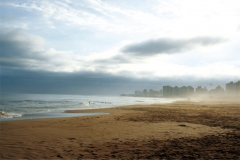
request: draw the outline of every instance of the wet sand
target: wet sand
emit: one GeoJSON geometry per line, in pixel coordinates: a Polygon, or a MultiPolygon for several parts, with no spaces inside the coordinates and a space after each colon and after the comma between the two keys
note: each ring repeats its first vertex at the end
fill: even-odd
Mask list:
{"type": "Polygon", "coordinates": [[[96,159],[240,159],[240,104],[238,100],[234,101],[229,101],[209,100],[202,102],[177,102],[169,104],[141,105],[135,105],[106,109],[73,111],[68,111],[76,113],[102,112],[111,114],[102,116],[62,118],[50,119],[28,120],[18,121],[0,122],[0,158],[3,159],[96,159]]]}

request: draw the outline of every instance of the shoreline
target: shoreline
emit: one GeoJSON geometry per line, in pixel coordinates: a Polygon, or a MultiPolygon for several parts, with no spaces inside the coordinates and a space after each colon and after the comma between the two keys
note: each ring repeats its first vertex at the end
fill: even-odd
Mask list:
{"type": "MultiPolygon", "coordinates": [[[[169,103],[176,100],[171,99],[167,100],[163,99],[159,99],[145,98],[141,102],[135,99],[131,99],[119,97],[115,99],[109,97],[106,99],[102,99],[98,97],[94,97],[97,99],[93,99],[91,98],[86,100],[81,96],[77,97],[79,101],[80,102],[75,102],[76,98],[71,99],[70,95],[67,95],[67,97],[60,97],[55,95],[54,96],[53,98],[50,98],[50,101],[45,101],[40,98],[47,98],[45,97],[37,97],[37,95],[30,97],[33,100],[28,100],[29,98],[21,95],[18,101],[15,101],[18,102],[24,102],[23,104],[19,104],[23,109],[22,113],[18,108],[17,104],[14,100],[12,103],[11,97],[5,97],[6,103],[11,103],[8,105],[12,106],[13,109],[6,107],[8,106],[3,106],[3,110],[1,110],[0,121],[25,120],[29,119],[29,120],[33,119],[46,118],[66,117],[68,110],[83,110],[91,108],[92,110],[102,108],[113,108],[121,106],[129,105],[134,104],[141,104],[164,103],[169,103]],[[70,105],[64,105],[56,107],[54,105],[61,104],[67,102],[63,99],[66,98],[70,99],[69,101],[70,105]],[[40,107],[35,107],[33,106],[31,109],[31,104],[29,104],[29,101],[36,104],[38,106],[38,103],[40,103],[40,107]],[[27,108],[30,108],[30,110],[23,110],[27,108]],[[45,104],[46,102],[46,106],[45,106],[41,104],[45,104]],[[52,103],[53,100],[54,104],[53,106],[52,103]]],[[[70,113],[68,117],[71,117],[76,115],[70,115],[70,113]]],[[[85,116],[80,114],[79,116],[85,116]]]]}
{"type": "Polygon", "coordinates": [[[0,119],[0,122],[17,121],[24,121],[31,120],[48,119],[63,118],[80,117],[97,116],[102,116],[107,114],[109,113],[74,113],[66,112],[60,113],[56,113],[52,112],[54,113],[44,113],[28,114],[24,114],[24,115],[20,117],[10,118],[4,118],[0,119]]]}
{"type": "MultiPolygon", "coordinates": [[[[134,105],[120,107],[91,110],[94,113],[105,112],[110,114],[101,116],[40,119],[21,121],[16,121],[0,122],[1,134],[0,139],[1,143],[0,152],[1,159],[31,159],[35,158],[42,159],[58,159],[62,158],[67,159],[117,159],[152,159],[156,158],[161,159],[180,159],[185,157],[199,159],[240,159],[240,150],[239,146],[240,142],[240,104],[238,102],[224,102],[220,101],[214,102],[198,102],[182,101],[168,104],[134,105]]],[[[90,110],[70,110],[71,113],[88,113],[90,110]]]]}
{"type": "MultiPolygon", "coordinates": [[[[13,121],[24,120],[43,119],[60,118],[75,117],[94,116],[98,116],[96,112],[96,110],[99,110],[99,116],[108,113],[102,113],[101,109],[102,110],[103,110],[111,108],[122,107],[122,105],[118,106],[115,106],[103,108],[79,109],[71,109],[69,110],[67,109],[62,112],[53,112],[37,113],[29,114],[31,113],[25,114],[21,115],[23,116],[12,118],[2,118],[1,117],[0,122],[13,121]],[[86,112],[86,110],[88,111],[90,112],[86,112]]],[[[238,97],[229,97],[225,96],[223,97],[193,97],[178,99],[180,98],[175,99],[174,101],[168,102],[150,103],[152,104],[145,103],[141,104],[137,103],[136,104],[132,104],[129,106],[136,105],[149,105],[160,104],[158,105],[164,104],[179,103],[183,102],[198,103],[228,103],[232,102],[236,103],[236,102],[240,103],[240,101],[238,97]]],[[[168,98],[172,99],[171,97],[168,98]]]]}

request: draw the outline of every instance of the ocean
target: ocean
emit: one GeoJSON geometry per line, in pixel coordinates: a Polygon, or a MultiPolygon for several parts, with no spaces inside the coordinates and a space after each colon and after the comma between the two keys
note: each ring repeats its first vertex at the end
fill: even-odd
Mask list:
{"type": "Polygon", "coordinates": [[[162,98],[138,97],[133,97],[111,96],[95,96],[73,95],[68,95],[46,94],[1,94],[0,101],[0,121],[20,120],[29,119],[51,118],[62,117],[84,116],[103,115],[109,113],[67,113],[64,111],[69,110],[94,109],[103,108],[107,108],[127,105],[138,104],[147,104],[166,103],[170,103],[179,99],[162,98]]]}

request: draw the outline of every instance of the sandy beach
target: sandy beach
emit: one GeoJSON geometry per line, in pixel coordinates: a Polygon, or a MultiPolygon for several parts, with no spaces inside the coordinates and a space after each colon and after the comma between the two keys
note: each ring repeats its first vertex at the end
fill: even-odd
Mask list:
{"type": "Polygon", "coordinates": [[[222,100],[223,101],[215,100],[202,101],[200,102],[177,102],[169,104],[139,105],[126,106],[106,109],[82,110],[68,111],[74,113],[92,113],[101,112],[110,114],[102,116],[82,117],[60,118],[16,121],[0,122],[0,158],[3,159],[240,159],[240,105],[239,100],[232,101],[222,100]]]}

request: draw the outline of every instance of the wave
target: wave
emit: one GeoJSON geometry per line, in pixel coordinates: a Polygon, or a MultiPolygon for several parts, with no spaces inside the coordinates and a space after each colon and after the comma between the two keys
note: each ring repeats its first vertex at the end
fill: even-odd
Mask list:
{"type": "Polygon", "coordinates": [[[67,100],[58,100],[54,101],[40,100],[11,100],[8,102],[19,103],[37,103],[41,104],[48,103],[68,103],[72,101],[67,100]]]}
{"type": "Polygon", "coordinates": [[[80,102],[79,104],[83,106],[91,106],[89,105],[93,102],[80,102]]]}
{"type": "Polygon", "coordinates": [[[82,106],[91,106],[92,107],[97,106],[101,105],[99,106],[103,105],[107,105],[112,104],[111,102],[99,101],[90,101],[86,102],[80,102],[79,104],[82,106]]]}
{"type": "Polygon", "coordinates": [[[58,106],[22,106],[24,107],[20,107],[18,108],[25,109],[56,109],[60,107],[58,106]]]}
{"type": "Polygon", "coordinates": [[[7,113],[3,111],[0,111],[0,119],[5,118],[13,118],[22,117],[22,114],[16,113],[7,113]]]}
{"type": "Polygon", "coordinates": [[[112,102],[100,101],[94,101],[95,103],[106,104],[112,104],[112,102]]]}

